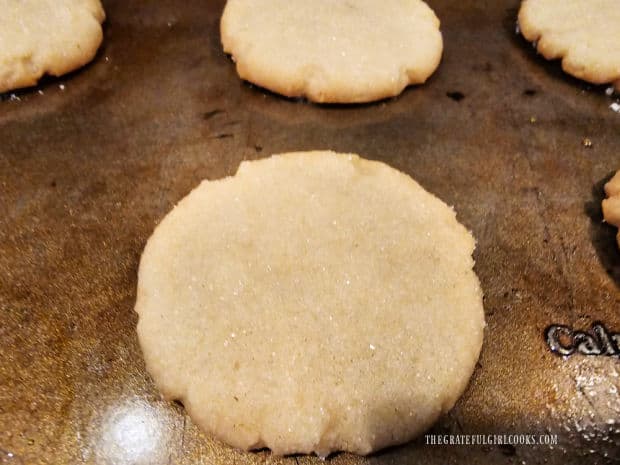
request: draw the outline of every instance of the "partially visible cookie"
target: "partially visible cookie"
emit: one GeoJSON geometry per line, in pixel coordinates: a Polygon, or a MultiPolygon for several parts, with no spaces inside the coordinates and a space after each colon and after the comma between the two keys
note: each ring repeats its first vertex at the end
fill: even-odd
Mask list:
{"type": "MultiPolygon", "coordinates": [[[[602,205],[604,218],[606,222],[620,228],[620,170],[615,175],[605,186],[605,191],[608,197],[607,199],[603,200],[602,205]]],[[[620,231],[617,236],[619,247],[620,245],[620,231]]]]}
{"type": "Polygon", "coordinates": [[[101,25],[105,18],[105,13],[99,0],[0,0],[0,93],[11,90],[35,85],[44,74],[59,76],[72,71],[91,61],[102,41],[103,35],[101,25]]]}
{"type": "Polygon", "coordinates": [[[237,64],[237,71],[241,78],[280,94],[290,97],[305,97],[316,102],[347,103],[367,102],[397,95],[408,85],[425,82],[439,64],[443,47],[438,19],[430,8],[421,0],[266,0],[228,0],[221,21],[221,35],[224,51],[232,55],[237,64]]]}
{"type": "Polygon", "coordinates": [[[595,84],[612,84],[620,91],[620,5],[618,0],[523,0],[518,18],[521,32],[526,39],[535,43],[539,52],[547,59],[562,59],[562,67],[564,71],[576,77],[595,84]]]}

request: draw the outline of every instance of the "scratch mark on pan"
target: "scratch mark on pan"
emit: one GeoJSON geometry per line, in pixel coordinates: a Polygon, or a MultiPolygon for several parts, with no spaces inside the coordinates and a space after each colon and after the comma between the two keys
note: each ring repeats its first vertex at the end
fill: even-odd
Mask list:
{"type": "Polygon", "coordinates": [[[208,111],[204,113],[203,113],[202,117],[204,120],[208,120],[220,114],[224,113],[224,111],[220,109],[213,109],[215,110],[208,111]]]}
{"type": "Polygon", "coordinates": [[[219,134],[209,137],[209,139],[219,139],[230,138],[234,137],[234,134],[230,133],[222,133],[224,134],[219,134]]]}
{"type": "Polygon", "coordinates": [[[578,386],[577,389],[582,395],[591,408],[594,413],[600,418],[601,416],[597,408],[589,397],[583,386],[578,386]]]}

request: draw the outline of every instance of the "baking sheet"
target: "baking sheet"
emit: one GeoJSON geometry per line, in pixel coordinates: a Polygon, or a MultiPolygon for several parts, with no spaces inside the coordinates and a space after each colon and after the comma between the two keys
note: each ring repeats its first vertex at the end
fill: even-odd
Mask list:
{"type": "Polygon", "coordinates": [[[108,14],[104,46],[91,66],[62,79],[48,79],[37,88],[2,96],[0,115],[0,464],[198,464],[321,463],[314,457],[273,458],[268,452],[238,452],[204,436],[192,423],[181,406],[161,400],[144,367],[135,332],[134,299],[139,256],[156,223],[201,180],[232,175],[241,161],[284,151],[325,148],[355,152],[385,162],[415,177],[423,186],[453,206],[477,239],[476,269],[483,286],[488,327],[480,363],[463,398],[434,428],[433,433],[557,433],[558,446],[426,446],[423,439],[364,458],[341,453],[329,459],[332,464],[478,463],[555,464],[617,462],[620,452],[619,358],[575,355],[564,359],[551,353],[542,334],[554,322],[587,331],[596,320],[620,332],[620,256],[615,244],[615,230],[601,222],[602,185],[620,165],[620,114],[614,113],[603,88],[590,86],[562,74],[559,64],[543,62],[530,45],[515,35],[516,1],[429,1],[442,21],[445,49],[442,65],[426,85],[409,89],[398,98],[363,106],[318,106],[274,95],[239,81],[230,60],[220,51],[218,23],[223,1],[109,1],[103,1],[108,14]]]}

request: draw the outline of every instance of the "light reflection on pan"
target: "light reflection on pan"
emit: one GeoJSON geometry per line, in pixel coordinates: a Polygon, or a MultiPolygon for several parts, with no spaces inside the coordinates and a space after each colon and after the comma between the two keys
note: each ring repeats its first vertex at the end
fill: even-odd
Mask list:
{"type": "Polygon", "coordinates": [[[98,462],[118,465],[127,464],[141,465],[146,464],[152,465],[167,462],[168,441],[165,432],[168,431],[165,414],[147,403],[139,400],[129,400],[111,407],[105,414],[99,437],[95,439],[96,443],[94,447],[98,462]]]}

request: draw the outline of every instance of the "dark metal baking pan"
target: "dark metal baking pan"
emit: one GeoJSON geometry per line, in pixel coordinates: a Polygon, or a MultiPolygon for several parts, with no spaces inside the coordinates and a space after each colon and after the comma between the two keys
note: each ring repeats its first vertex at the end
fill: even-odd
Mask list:
{"type": "Polygon", "coordinates": [[[204,178],[215,179],[234,173],[240,161],[284,151],[327,148],[381,160],[407,173],[452,206],[477,239],[476,268],[484,290],[488,326],[480,362],[467,390],[454,409],[435,426],[432,433],[558,434],[556,446],[428,446],[424,438],[365,458],[340,453],[329,460],[335,464],[475,463],[486,464],[572,464],[616,462],[620,454],[620,363],[615,356],[575,354],[564,358],[551,352],[543,334],[551,324],[565,325],[576,331],[591,331],[592,324],[600,320],[610,332],[620,331],[620,257],[615,242],[615,230],[601,221],[602,184],[620,165],[620,115],[609,109],[612,99],[601,89],[563,75],[558,63],[547,63],[514,31],[518,1],[429,1],[442,21],[445,49],[441,66],[425,85],[410,88],[397,98],[362,106],[323,106],[282,98],[240,81],[229,58],[220,50],[218,22],[223,1],[135,1],[105,0],[108,17],[103,47],[92,64],[68,77],[47,80],[38,87],[3,96],[0,110],[0,462],[12,464],[198,464],[319,463],[316,457],[272,458],[268,452],[239,452],[204,436],[189,419],[181,406],[161,400],[144,367],[135,331],[134,305],[138,260],[149,234],[166,212],[204,178]]]}

